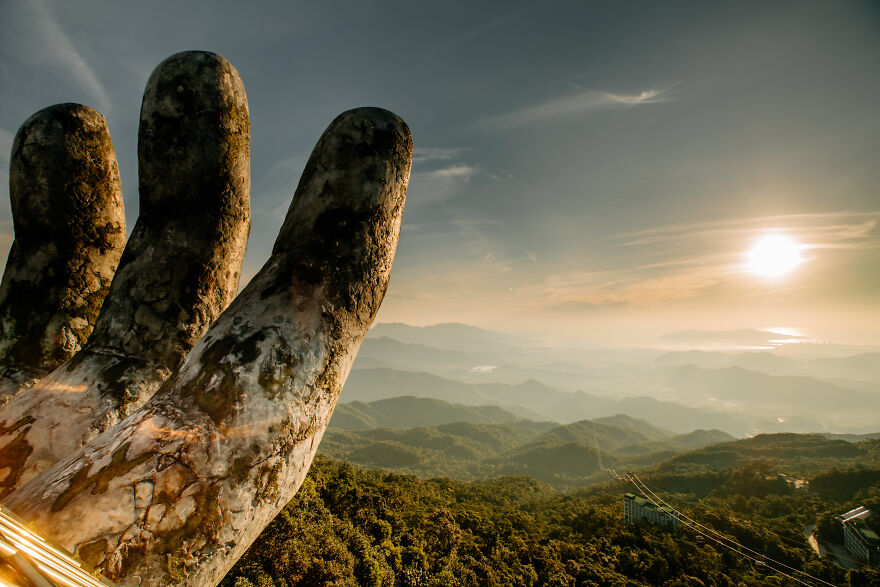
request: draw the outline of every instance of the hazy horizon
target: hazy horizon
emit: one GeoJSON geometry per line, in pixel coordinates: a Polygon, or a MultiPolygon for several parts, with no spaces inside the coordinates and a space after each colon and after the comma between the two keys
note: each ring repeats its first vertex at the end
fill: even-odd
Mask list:
{"type": "Polygon", "coordinates": [[[460,325],[514,338],[519,337],[532,343],[552,347],[627,349],[646,349],[677,351],[692,350],[725,352],[789,350],[800,347],[809,347],[834,349],[833,355],[846,354],[847,349],[852,349],[853,353],[868,352],[880,352],[880,343],[843,341],[817,337],[805,330],[783,326],[752,327],[747,325],[737,328],[714,330],[716,329],[685,328],[674,330],[657,329],[657,333],[612,343],[597,337],[593,340],[578,336],[550,336],[546,331],[509,328],[490,328],[459,321],[450,321],[418,323],[377,319],[372,327],[398,325],[428,329],[439,326],[460,325]],[[702,335],[689,338],[676,336],[692,333],[702,335]],[[752,334],[756,338],[752,340],[748,334],[752,334]]]}
{"type": "Polygon", "coordinates": [[[877,346],[880,321],[880,165],[880,116],[875,101],[880,92],[880,8],[869,2],[755,2],[603,3],[453,2],[434,5],[378,3],[279,3],[259,11],[234,2],[119,4],[13,0],[4,5],[0,44],[0,258],[13,241],[7,186],[10,145],[17,128],[30,114],[53,103],[77,101],[99,109],[107,119],[120,162],[129,232],[137,216],[136,136],[140,98],[150,70],[172,53],[190,49],[214,50],[238,67],[248,92],[252,129],[252,230],[242,283],[254,275],[268,255],[307,156],[324,127],[342,110],[363,105],[383,106],[405,118],[414,133],[415,156],[401,238],[388,293],[377,320],[421,325],[454,322],[584,346],[644,346],[666,333],[681,330],[788,329],[820,342],[877,346]],[[748,254],[767,235],[783,236],[797,252],[787,267],[761,272],[748,254]]]}

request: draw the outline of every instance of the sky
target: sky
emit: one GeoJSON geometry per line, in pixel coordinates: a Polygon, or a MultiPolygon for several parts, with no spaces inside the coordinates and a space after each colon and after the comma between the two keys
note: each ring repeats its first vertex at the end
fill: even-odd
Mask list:
{"type": "Polygon", "coordinates": [[[245,283],[267,258],[304,164],[320,133],[339,112],[358,106],[382,106],[405,118],[414,134],[415,156],[400,241],[389,290],[377,320],[423,325],[453,321],[555,341],[596,345],[649,345],[666,332],[691,329],[786,328],[815,340],[880,345],[880,109],[880,5],[870,1],[660,1],[310,2],[175,2],[0,0],[0,255],[5,255],[13,239],[8,197],[9,152],[16,129],[31,113],[57,102],[81,102],[105,114],[119,161],[129,231],[137,218],[137,120],[143,88],[154,66],[182,49],[211,50],[225,57],[239,70],[247,89],[251,120],[252,229],[243,274],[245,283]],[[769,233],[794,240],[802,261],[785,276],[768,277],[749,271],[748,250],[769,233]]]}

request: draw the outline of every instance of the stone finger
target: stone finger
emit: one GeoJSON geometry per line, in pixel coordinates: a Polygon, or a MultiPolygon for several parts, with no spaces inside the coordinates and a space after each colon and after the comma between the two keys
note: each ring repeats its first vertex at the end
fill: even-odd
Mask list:
{"type": "Polygon", "coordinates": [[[24,122],[14,140],[11,157],[9,182],[15,239],[9,253],[0,291],[0,404],[68,360],[86,343],[108,290],[125,242],[125,222],[121,189],[116,157],[104,117],[94,109],[78,104],[58,104],[41,110],[24,122]]]}

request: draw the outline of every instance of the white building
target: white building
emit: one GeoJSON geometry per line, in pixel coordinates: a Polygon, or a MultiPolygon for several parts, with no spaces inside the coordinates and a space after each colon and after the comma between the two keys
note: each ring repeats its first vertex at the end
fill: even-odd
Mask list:
{"type": "Polygon", "coordinates": [[[844,544],[853,557],[870,565],[880,564],[880,536],[866,524],[865,520],[871,516],[871,511],[862,506],[839,516],[843,528],[844,544]]]}
{"type": "Polygon", "coordinates": [[[664,506],[659,506],[648,500],[631,493],[624,494],[624,515],[626,523],[632,523],[638,520],[643,520],[649,523],[670,528],[677,528],[680,523],[678,513],[671,509],[664,506]]]}

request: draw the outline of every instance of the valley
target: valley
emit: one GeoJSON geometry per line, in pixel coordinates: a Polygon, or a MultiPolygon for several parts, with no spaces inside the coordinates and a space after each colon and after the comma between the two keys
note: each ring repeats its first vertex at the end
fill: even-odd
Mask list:
{"type": "MultiPolygon", "coordinates": [[[[772,351],[552,350],[460,324],[423,328],[381,324],[366,338],[303,488],[222,583],[230,586],[339,584],[344,585],[671,585],[876,585],[880,572],[849,557],[838,515],[860,507],[880,512],[880,448],[877,355],[872,349],[817,349],[803,342],[772,351]],[[674,510],[682,522],[673,530],[646,522],[624,523],[623,506],[626,494],[674,510]]],[[[734,333],[755,340],[759,333],[734,333]]]]}

